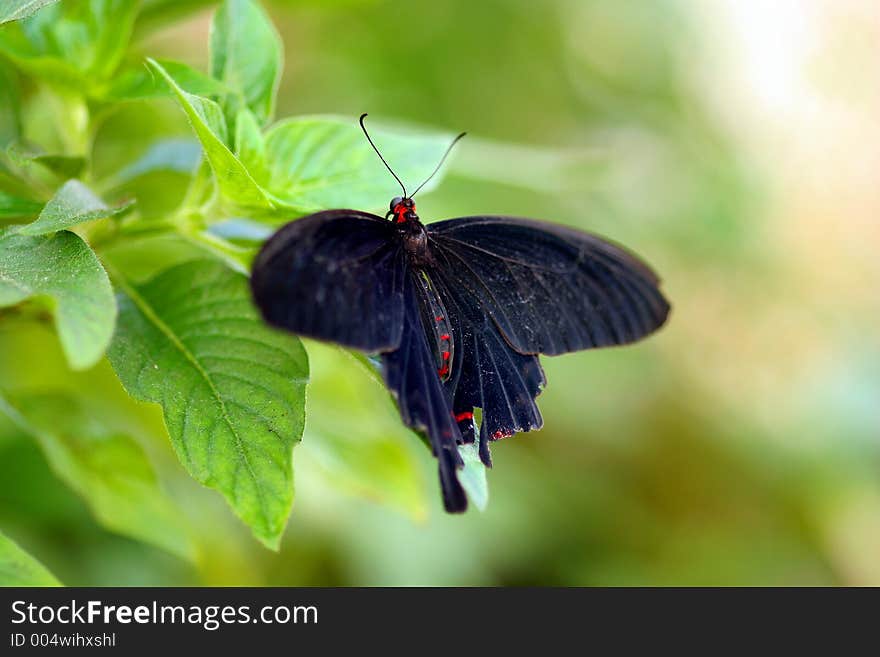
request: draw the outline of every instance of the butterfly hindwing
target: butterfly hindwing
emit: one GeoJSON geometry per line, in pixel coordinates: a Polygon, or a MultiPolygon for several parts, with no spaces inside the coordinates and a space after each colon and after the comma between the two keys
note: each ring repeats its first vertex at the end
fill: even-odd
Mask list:
{"type": "Polygon", "coordinates": [[[442,254],[438,254],[437,264],[432,274],[443,293],[452,321],[452,334],[455,342],[454,375],[448,386],[453,397],[454,416],[462,421],[464,437],[468,438],[468,428],[472,427],[472,411],[479,407],[482,412],[479,437],[480,457],[487,466],[492,465],[487,442],[510,436],[517,432],[528,431],[541,428],[543,421],[535,400],[545,385],[546,380],[537,356],[519,353],[511,348],[478,299],[454,284],[454,277],[449,275],[450,267],[442,254]]]}
{"type": "Polygon", "coordinates": [[[264,317],[269,323],[301,335],[373,352],[393,349],[400,343],[404,312],[403,283],[406,267],[404,256],[390,223],[377,216],[352,210],[333,210],[317,213],[287,224],[268,240],[254,262],[251,284],[254,298],[264,317]]]}
{"type": "Polygon", "coordinates": [[[387,385],[397,401],[401,416],[405,424],[427,436],[438,460],[445,507],[450,512],[462,512],[467,506],[466,496],[454,472],[463,463],[456,446],[461,442],[461,433],[452,414],[452,397],[439,376],[433,345],[429,344],[428,336],[432,334],[432,327],[427,322],[425,311],[426,305],[430,305],[419,279],[422,273],[410,270],[407,275],[404,284],[405,309],[400,343],[398,349],[382,354],[383,374],[387,385]]]}
{"type": "Polygon", "coordinates": [[[595,236],[557,225],[507,217],[479,216],[454,219],[427,225],[432,250],[445,256],[444,274],[450,287],[460,290],[481,306],[502,332],[511,346],[520,353],[553,355],[589,348],[626,344],[641,338],[663,325],[670,307],[659,290],[657,277],[645,264],[623,249],[595,236]]]}
{"type": "Polygon", "coordinates": [[[452,219],[401,233],[395,222],[353,210],[332,210],[311,215],[284,226],[266,243],[255,261],[251,281],[254,299],[268,322],[292,332],[368,352],[381,352],[383,379],[397,401],[403,423],[426,436],[438,461],[445,508],[453,513],[467,509],[467,498],[455,471],[464,465],[457,445],[477,440],[474,412],[480,408],[479,453],[484,464],[491,465],[488,442],[543,426],[536,400],[546,381],[537,355],[630,343],[661,327],[670,309],[651,270],[632,254],[597,237],[559,226],[522,219],[489,216],[452,219]],[[427,231],[427,252],[421,252],[417,237],[427,231]]]}

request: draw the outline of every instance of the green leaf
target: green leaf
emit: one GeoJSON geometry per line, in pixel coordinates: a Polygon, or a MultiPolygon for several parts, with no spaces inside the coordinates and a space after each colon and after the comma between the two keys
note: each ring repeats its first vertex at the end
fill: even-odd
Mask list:
{"type": "Polygon", "coordinates": [[[212,169],[207,159],[203,157],[191,178],[181,205],[181,210],[194,210],[203,206],[210,204],[217,194],[217,182],[212,173],[212,169]]]}
{"type": "Polygon", "coordinates": [[[250,526],[255,536],[272,549],[278,546],[293,500],[291,448],[300,440],[304,422],[304,396],[309,367],[305,351],[297,338],[269,329],[258,316],[251,303],[247,278],[213,261],[193,261],[170,268],[138,287],[121,281],[119,326],[108,356],[126,390],[135,398],[161,404],[170,439],[180,460],[196,480],[222,493],[238,516],[250,526]]]}
{"type": "MultiPolygon", "coordinates": [[[[283,203],[306,212],[330,208],[385,209],[391,197],[400,194],[396,184],[369,145],[355,120],[316,116],[291,119],[279,122],[266,135],[266,155],[270,168],[268,179],[259,181],[283,203]]],[[[429,176],[451,142],[451,135],[439,133],[411,133],[371,128],[371,136],[391,166],[411,191],[429,176]]],[[[442,169],[425,189],[429,190],[443,175],[442,169]]]]}
{"type": "Polygon", "coordinates": [[[44,207],[37,220],[18,229],[20,235],[42,235],[66,229],[78,224],[97,219],[121,214],[132,208],[133,202],[127,203],[115,208],[110,208],[87,187],[78,180],[70,180],[61,187],[55,195],[44,207]]]}
{"type": "Polygon", "coordinates": [[[225,121],[220,107],[213,101],[184,91],[156,60],[148,60],[149,65],[165,79],[185,113],[204,150],[207,159],[212,169],[222,195],[237,206],[268,209],[272,207],[272,203],[241,162],[228,147],[225,121]]]}
{"type": "Polygon", "coordinates": [[[43,7],[59,0],[0,0],[0,24],[23,19],[33,14],[43,7]]]}
{"type": "Polygon", "coordinates": [[[61,586],[60,582],[40,563],[34,558],[1,532],[0,533],[0,587],[16,587],[20,586],[29,587],[61,586]]]}
{"type": "Polygon", "coordinates": [[[193,559],[193,548],[184,520],[160,487],[152,466],[140,445],[132,438],[109,430],[71,398],[60,394],[40,394],[19,399],[14,404],[0,395],[0,412],[8,417],[20,430],[34,438],[40,446],[54,472],[86,501],[98,521],[112,531],[153,544],[185,559],[193,559]]]}
{"type": "Polygon", "coordinates": [[[47,154],[37,147],[31,146],[18,141],[10,144],[6,151],[10,161],[17,166],[24,169],[35,163],[40,165],[55,174],[65,179],[75,178],[85,167],[87,162],[85,158],[80,156],[71,156],[60,154],[47,154]]]}
{"type": "Polygon", "coordinates": [[[458,450],[464,461],[464,468],[457,470],[457,476],[469,499],[480,511],[484,511],[488,506],[489,496],[486,467],[482,462],[479,456],[478,442],[459,445],[458,450]]]}
{"type": "Polygon", "coordinates": [[[589,186],[597,185],[597,179],[608,167],[609,155],[600,149],[574,146],[559,148],[552,148],[502,142],[469,136],[464,147],[456,147],[457,157],[452,169],[457,176],[495,184],[532,190],[542,193],[560,195],[589,186]]]}
{"type": "Polygon", "coordinates": [[[159,171],[169,171],[179,173],[193,173],[200,161],[202,150],[198,143],[191,139],[164,139],[154,143],[141,156],[114,175],[111,181],[107,183],[107,187],[115,187],[130,181],[143,175],[159,171]]]}
{"type": "MultiPolygon", "coordinates": [[[[120,73],[97,94],[105,101],[127,101],[142,100],[168,96],[172,93],[167,84],[144,66],[140,66],[120,73]]],[[[158,60],[167,73],[173,78],[180,87],[191,93],[202,96],[219,95],[226,93],[228,89],[219,81],[184,64],[173,60],[158,60]]]]}
{"type": "Polygon", "coordinates": [[[260,127],[254,114],[249,109],[242,109],[238,114],[235,125],[235,154],[253,177],[258,180],[266,180],[268,173],[265,142],[260,127]]]}
{"type": "Polygon", "coordinates": [[[43,206],[41,203],[27,199],[17,197],[6,193],[0,190],[0,219],[24,217],[35,215],[43,206]]]}
{"type": "Polygon", "coordinates": [[[237,245],[209,231],[205,231],[195,228],[188,228],[180,231],[180,236],[205,253],[219,260],[235,271],[245,275],[249,275],[252,262],[259,248],[255,245],[245,246],[237,245]]]}
{"type": "Polygon", "coordinates": [[[72,368],[84,369],[93,365],[101,358],[112,337],[116,312],[115,300],[106,273],[95,255],[86,243],[74,233],[63,231],[49,235],[20,235],[15,226],[0,232],[0,307],[14,305],[32,297],[45,296],[53,300],[52,311],[65,355],[72,368]]]}
{"type": "Polygon", "coordinates": [[[42,166],[64,179],[74,178],[80,175],[84,169],[87,162],[85,158],[80,156],[71,156],[55,154],[40,154],[32,157],[32,161],[42,166]]]}
{"type": "Polygon", "coordinates": [[[117,67],[127,46],[138,7],[138,0],[91,0],[87,2],[66,2],[51,5],[24,20],[6,27],[0,34],[0,50],[19,67],[33,75],[81,93],[87,93],[103,84],[117,67]]]}
{"type": "Polygon", "coordinates": [[[201,140],[203,134],[209,136],[227,149],[228,138],[226,124],[222,111],[217,103],[207,98],[185,91],[157,60],[148,59],[147,63],[155,72],[159,74],[183,109],[193,128],[201,140]]]}
{"type": "MultiPolygon", "coordinates": [[[[222,81],[239,97],[254,114],[261,125],[265,125],[274,113],[275,97],[280,79],[283,58],[281,40],[267,16],[258,4],[250,0],[225,0],[217,10],[212,21],[210,42],[211,50],[211,72],[214,78],[222,81]]],[[[241,107],[241,102],[234,98],[224,102],[228,116],[235,117],[241,107]]]]}
{"type": "Polygon", "coordinates": [[[102,257],[109,270],[117,270],[124,271],[127,277],[136,281],[144,281],[173,266],[194,260],[206,258],[203,249],[185,239],[179,231],[159,230],[142,234],[131,234],[107,244],[102,251],[102,257]]]}

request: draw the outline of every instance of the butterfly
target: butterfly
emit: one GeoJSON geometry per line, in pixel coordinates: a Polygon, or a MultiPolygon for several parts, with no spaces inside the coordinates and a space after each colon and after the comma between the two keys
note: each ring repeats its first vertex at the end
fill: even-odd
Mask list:
{"type": "MultiPolygon", "coordinates": [[[[320,211],[286,224],[266,241],[254,261],[250,285],[255,303],[269,324],[305,336],[380,355],[383,380],[396,400],[403,423],[426,437],[437,459],[444,506],[448,512],[463,512],[468,500],[456,472],[464,466],[458,445],[477,442],[481,462],[491,467],[489,443],[518,433],[542,428],[543,420],[535,400],[547,382],[538,355],[556,355],[580,350],[632,343],[662,327],[671,308],[659,289],[659,277],[635,255],[597,236],[555,224],[505,216],[479,215],[422,224],[412,199],[425,183],[410,194],[375,146],[364,124],[365,113],[359,121],[366,138],[402,189],[404,195],[393,198],[385,217],[350,209],[320,211]],[[479,428],[475,423],[474,410],[481,409],[479,428]]],[[[432,175],[436,173],[461,134],[450,144],[432,175]]]]}

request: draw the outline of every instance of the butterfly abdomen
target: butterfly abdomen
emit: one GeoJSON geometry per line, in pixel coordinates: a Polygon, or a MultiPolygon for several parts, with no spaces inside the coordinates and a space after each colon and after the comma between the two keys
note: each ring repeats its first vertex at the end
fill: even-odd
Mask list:
{"type": "Polygon", "coordinates": [[[447,310],[435,286],[426,272],[417,269],[414,273],[419,285],[421,304],[421,316],[429,344],[433,349],[438,377],[444,382],[448,381],[451,375],[454,351],[453,329],[447,310]]]}

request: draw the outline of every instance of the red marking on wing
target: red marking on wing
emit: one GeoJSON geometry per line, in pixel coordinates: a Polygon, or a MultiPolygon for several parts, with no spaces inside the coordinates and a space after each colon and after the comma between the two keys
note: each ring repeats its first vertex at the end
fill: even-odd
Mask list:
{"type": "Polygon", "coordinates": [[[443,321],[444,317],[442,316],[436,316],[435,319],[436,322],[440,322],[443,321]]]}
{"type": "Polygon", "coordinates": [[[449,368],[448,364],[444,364],[438,371],[438,374],[441,378],[445,376],[449,373],[449,368]]]}
{"type": "Polygon", "coordinates": [[[450,356],[450,352],[448,351],[443,351],[441,355],[442,359],[444,360],[448,360],[450,356]]]}
{"type": "Polygon", "coordinates": [[[455,420],[459,422],[467,420],[473,419],[473,412],[467,411],[454,415],[455,420]]]}
{"type": "Polygon", "coordinates": [[[448,334],[444,334],[440,336],[440,340],[443,341],[443,340],[447,341],[450,340],[450,335],[448,334]]]}
{"type": "Polygon", "coordinates": [[[504,438],[510,437],[513,433],[507,433],[500,430],[496,431],[492,434],[492,439],[494,440],[498,440],[504,438]]]}

